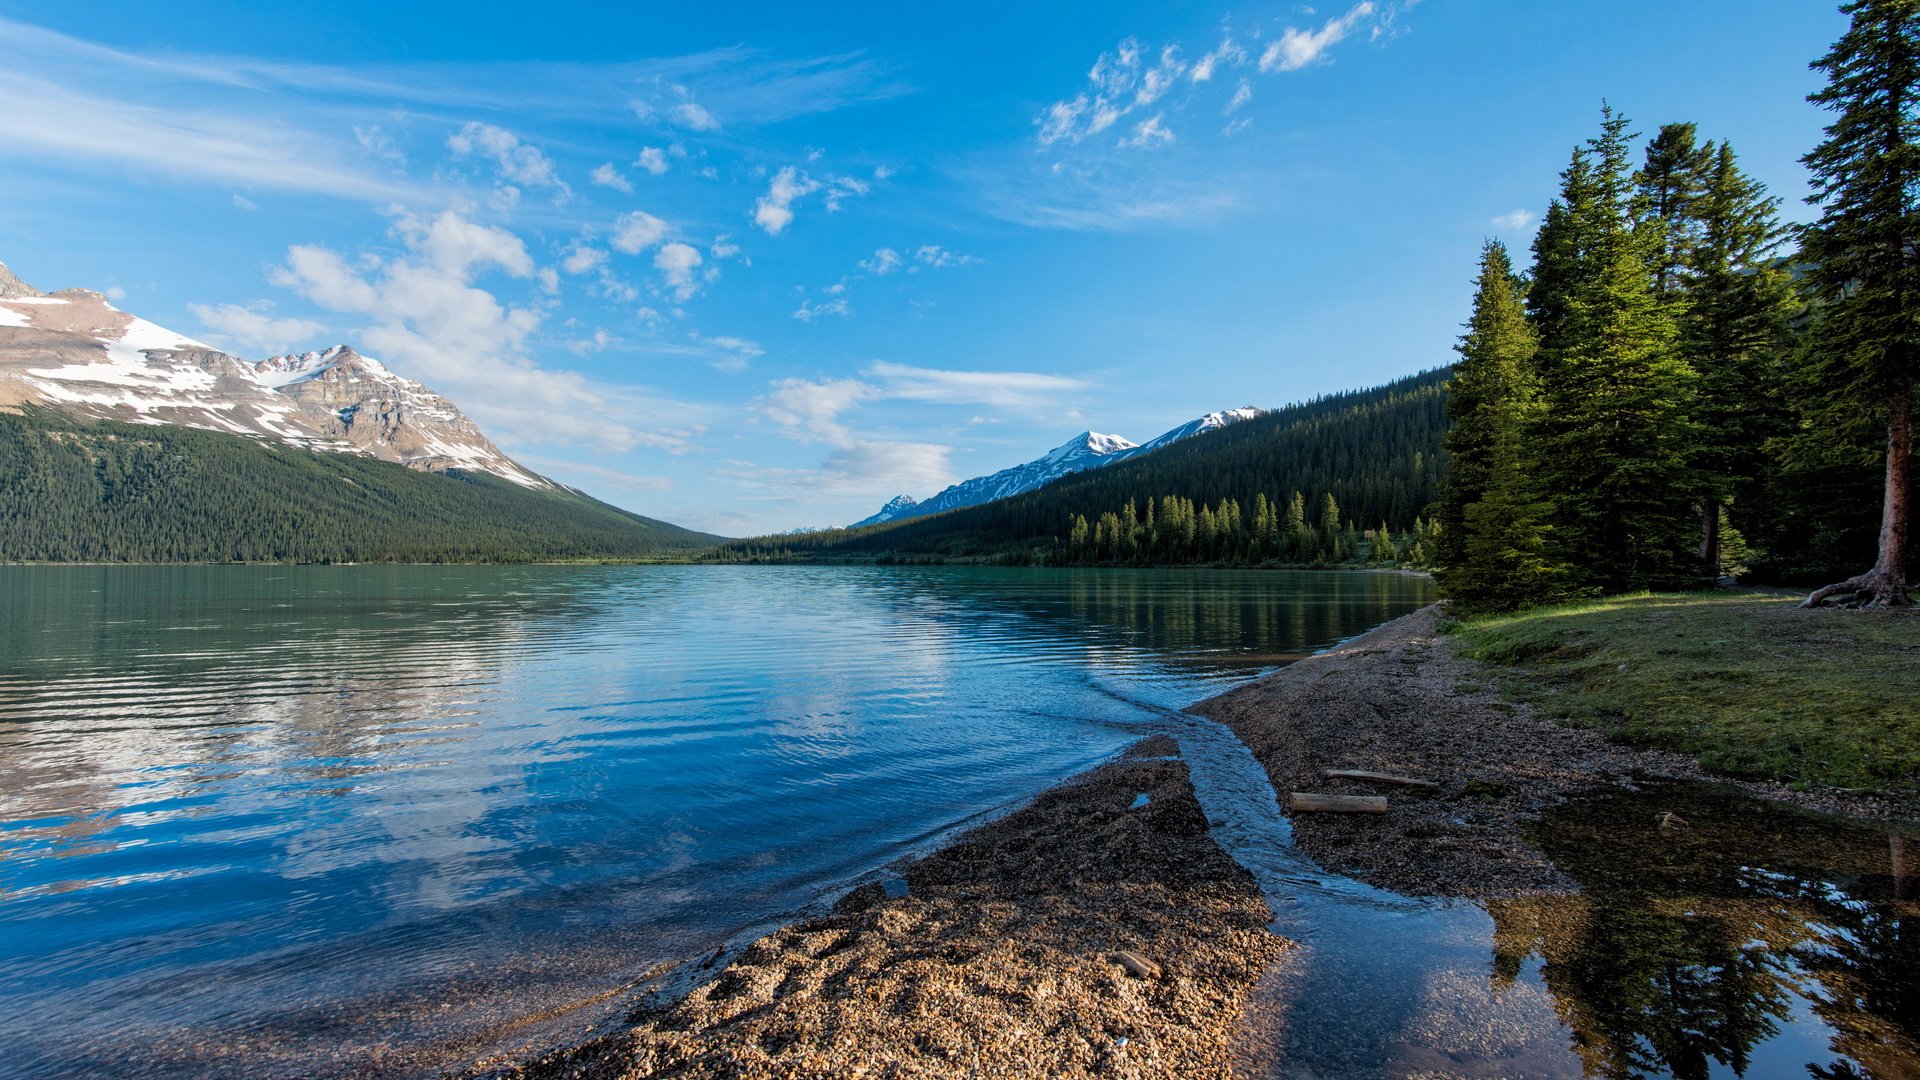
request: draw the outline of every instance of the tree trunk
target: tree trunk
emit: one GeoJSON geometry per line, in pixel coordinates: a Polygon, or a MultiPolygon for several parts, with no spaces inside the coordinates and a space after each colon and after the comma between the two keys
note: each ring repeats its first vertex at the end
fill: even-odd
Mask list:
{"type": "Polygon", "coordinates": [[[1904,383],[1896,389],[1889,403],[1888,443],[1878,563],[1868,573],[1814,591],[1801,606],[1818,608],[1831,600],[1845,606],[1896,607],[1912,606],[1904,571],[1909,530],[1910,465],[1913,453],[1912,408],[1912,384],[1904,383]]]}
{"type": "Polygon", "coordinates": [[[1700,505],[1701,529],[1700,560],[1709,578],[1717,581],[1721,576],[1720,501],[1714,498],[1705,498],[1700,505]]]}

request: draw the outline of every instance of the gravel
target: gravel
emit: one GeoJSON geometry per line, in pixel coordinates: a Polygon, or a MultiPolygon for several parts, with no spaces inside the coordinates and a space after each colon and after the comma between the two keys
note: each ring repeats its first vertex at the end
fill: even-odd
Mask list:
{"type": "Polygon", "coordinates": [[[1271,916],[1250,875],[1215,846],[1172,739],[1142,741],[1124,758],[1041,795],[1028,807],[974,831],[906,870],[907,895],[890,897],[879,882],[856,889],[831,914],[766,935],[682,1000],[630,1018],[630,1027],[508,1071],[519,1078],[756,1077],[1144,1077],[1225,1075],[1232,1030],[1249,990],[1288,943],[1264,929],[1271,916]],[[1133,975],[1114,958],[1124,950],[1158,968],[1157,978],[1133,975]]]}

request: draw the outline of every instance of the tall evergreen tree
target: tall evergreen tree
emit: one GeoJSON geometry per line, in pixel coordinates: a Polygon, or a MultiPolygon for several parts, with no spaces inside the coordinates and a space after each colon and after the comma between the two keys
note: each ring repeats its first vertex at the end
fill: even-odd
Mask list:
{"type": "Polygon", "coordinates": [[[1448,454],[1448,473],[1435,515],[1440,527],[1435,560],[1441,585],[1446,588],[1449,575],[1464,563],[1467,544],[1467,509],[1486,495],[1496,438],[1513,417],[1517,401],[1533,396],[1531,364],[1537,341],[1527,321],[1507,250],[1498,240],[1489,240],[1483,247],[1472,311],[1464,334],[1455,345],[1460,357],[1447,384],[1446,410],[1451,425],[1442,442],[1448,454]]]}
{"type": "Polygon", "coordinates": [[[1694,465],[1703,485],[1698,503],[1701,526],[1700,562],[1707,573],[1718,576],[1721,565],[1721,517],[1728,500],[1756,486],[1771,463],[1764,449],[1768,440],[1784,434],[1786,421],[1779,394],[1781,364],[1790,341],[1791,322],[1797,306],[1790,275],[1774,254],[1785,233],[1777,218],[1778,199],[1767,196],[1765,186],[1742,172],[1729,143],[1715,145],[1691,214],[1697,227],[1687,253],[1688,280],[1681,324],[1681,352],[1700,377],[1700,391],[1694,414],[1698,427],[1694,465]]]}
{"type": "Polygon", "coordinates": [[[1830,81],[1809,100],[1837,114],[1821,143],[1802,160],[1813,173],[1814,194],[1808,198],[1824,212],[1802,241],[1817,309],[1817,325],[1811,341],[1809,375],[1824,391],[1821,418],[1834,425],[1860,421],[1884,423],[1887,434],[1878,559],[1869,572],[1812,592],[1806,603],[1814,607],[1843,596],[1848,602],[1879,606],[1909,606],[1906,570],[1915,389],[1920,377],[1920,167],[1920,0],[1853,0],[1840,9],[1851,17],[1850,28],[1815,65],[1830,81]]]}
{"type": "Polygon", "coordinates": [[[1716,153],[1713,144],[1696,145],[1696,125],[1692,123],[1666,123],[1646,147],[1644,163],[1634,178],[1638,191],[1638,211],[1643,228],[1650,229],[1648,266],[1655,294],[1665,300],[1675,300],[1684,287],[1693,252],[1700,239],[1699,204],[1705,190],[1708,171],[1716,153]]]}
{"type": "MultiPolygon", "coordinates": [[[[1538,467],[1530,472],[1542,489],[1553,493],[1551,555],[1573,568],[1575,580],[1586,587],[1608,592],[1675,583],[1692,575],[1688,420],[1696,376],[1675,349],[1677,333],[1670,306],[1656,297],[1648,264],[1651,234],[1634,226],[1635,193],[1628,163],[1629,121],[1609,107],[1603,111],[1602,131],[1563,178],[1564,228],[1573,261],[1561,266],[1568,253],[1555,251],[1546,284],[1565,292],[1536,308],[1560,313],[1553,329],[1553,353],[1541,367],[1543,409],[1537,432],[1538,467]]],[[[1543,330],[1542,351],[1550,344],[1543,330]]]]}

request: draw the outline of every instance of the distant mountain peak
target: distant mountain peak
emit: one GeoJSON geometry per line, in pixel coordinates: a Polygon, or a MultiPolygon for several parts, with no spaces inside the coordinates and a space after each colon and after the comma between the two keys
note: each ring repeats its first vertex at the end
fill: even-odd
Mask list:
{"type": "Polygon", "coordinates": [[[1071,473],[1100,468],[1145,454],[1186,438],[1261,415],[1263,410],[1250,406],[1208,413],[1143,444],[1136,444],[1122,436],[1084,431],[1030,462],[954,485],[918,504],[905,496],[897,497],[878,513],[849,527],[860,527],[995,501],[1034,490],[1071,473]]]}
{"type": "Polygon", "coordinates": [[[902,494],[891,499],[875,514],[851,525],[850,529],[883,523],[908,515],[918,504],[912,497],[902,494]]]}

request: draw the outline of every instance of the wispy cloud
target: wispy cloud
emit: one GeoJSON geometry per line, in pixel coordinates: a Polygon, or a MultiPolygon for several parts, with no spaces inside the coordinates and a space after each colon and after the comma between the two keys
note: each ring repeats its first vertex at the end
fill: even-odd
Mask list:
{"type": "Polygon", "coordinates": [[[479,156],[492,160],[503,180],[511,183],[552,190],[557,200],[571,198],[571,189],[559,176],[554,162],[540,148],[523,142],[516,133],[485,122],[470,121],[447,138],[447,146],[456,157],[479,156]]]}
{"type": "Polygon", "coordinates": [[[1066,396],[1085,393],[1091,386],[1086,380],[1042,373],[995,371],[966,371],[925,368],[880,361],[870,366],[864,374],[877,382],[876,396],[927,403],[983,405],[1025,409],[1051,404],[1066,396]]]}
{"type": "Polygon", "coordinates": [[[267,300],[258,300],[244,306],[230,303],[214,305],[189,304],[188,308],[209,332],[208,336],[215,344],[230,345],[244,351],[242,356],[261,356],[284,353],[321,333],[325,328],[323,324],[307,319],[276,316],[276,305],[267,300]]]}
{"type": "MultiPolygon", "coordinates": [[[[1258,69],[1263,73],[1297,71],[1318,61],[1331,47],[1344,39],[1359,26],[1370,20],[1390,21],[1398,9],[1389,4],[1385,10],[1373,0],[1363,0],[1342,15],[1329,19],[1317,30],[1304,30],[1290,26],[1261,53],[1258,69]]],[[[1382,28],[1375,26],[1375,37],[1382,28]]]]}
{"type": "Polygon", "coordinates": [[[1493,217],[1490,222],[1495,228],[1508,232],[1523,232],[1531,228],[1540,218],[1536,212],[1522,208],[1493,217]]]}

